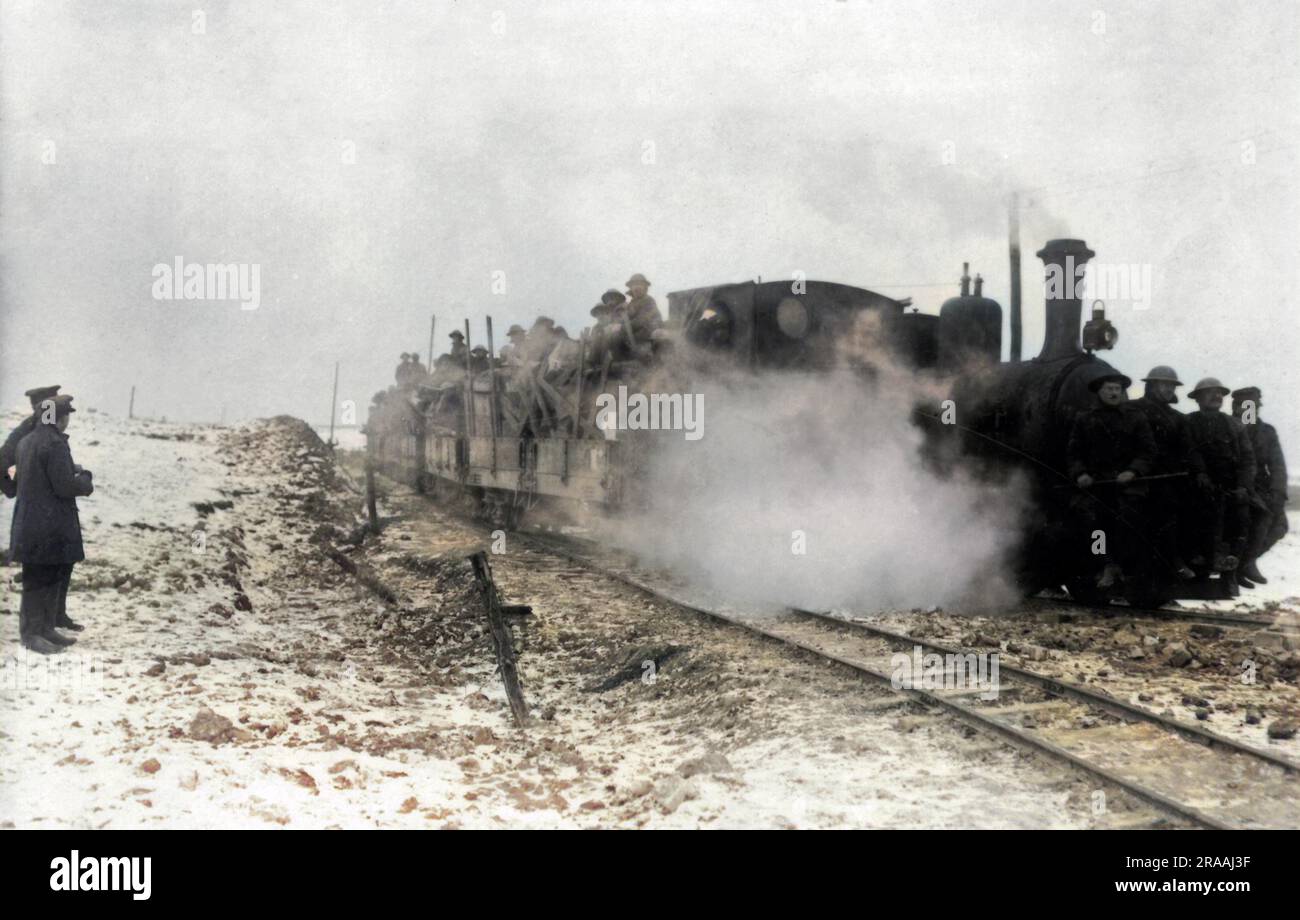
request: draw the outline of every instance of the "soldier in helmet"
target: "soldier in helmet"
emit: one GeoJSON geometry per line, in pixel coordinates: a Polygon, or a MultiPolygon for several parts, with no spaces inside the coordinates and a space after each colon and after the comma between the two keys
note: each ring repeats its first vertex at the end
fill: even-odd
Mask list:
{"type": "Polygon", "coordinates": [[[541,362],[554,343],[554,322],[549,316],[538,316],[525,338],[523,350],[526,364],[533,365],[541,362]]]}
{"type": "Polygon", "coordinates": [[[628,330],[631,336],[633,349],[639,357],[648,357],[652,352],[653,334],[663,326],[663,320],[654,298],[647,293],[651,283],[642,274],[636,273],[629,278],[627,284],[629,299],[624,309],[628,330]]]}
{"type": "Polygon", "coordinates": [[[519,324],[512,324],[507,333],[508,343],[501,348],[499,356],[503,367],[517,367],[523,363],[522,349],[526,334],[524,329],[519,324]]]}
{"type": "Polygon", "coordinates": [[[400,357],[400,362],[395,372],[395,380],[398,387],[406,387],[409,377],[409,371],[410,367],[409,362],[410,355],[407,353],[402,353],[400,357]]]}
{"type": "Polygon", "coordinates": [[[419,359],[419,352],[413,352],[409,354],[410,362],[408,368],[408,386],[416,386],[426,381],[428,376],[428,370],[419,359]]]}
{"type": "Polygon", "coordinates": [[[1151,475],[1172,477],[1151,482],[1149,507],[1152,545],[1164,563],[1185,581],[1194,578],[1194,571],[1183,561],[1178,535],[1186,528],[1180,527],[1180,513],[1189,506],[1189,477],[1205,490],[1210,485],[1203,463],[1192,442],[1189,424],[1186,416],[1171,407],[1178,399],[1176,389],[1182,384],[1173,368],[1168,366],[1155,366],[1143,380],[1146,389],[1143,396],[1132,404],[1143,413],[1151,427],[1156,449],[1151,475]],[[1172,478],[1184,473],[1184,478],[1172,478]]]}
{"type": "Polygon", "coordinates": [[[18,443],[34,429],[38,422],[38,414],[44,401],[55,397],[60,389],[60,385],[32,388],[25,393],[31,404],[32,414],[23,420],[9,435],[0,449],[0,492],[12,499],[16,494],[16,482],[10,475],[10,469],[15,466],[18,443]]]}
{"type": "Polygon", "coordinates": [[[464,367],[466,351],[464,341],[464,334],[458,330],[455,330],[448,335],[452,342],[449,353],[441,354],[435,362],[435,370],[460,369],[464,367]]]}
{"type": "Polygon", "coordinates": [[[470,349],[470,368],[472,373],[477,374],[487,370],[489,366],[489,361],[487,349],[484,346],[480,345],[470,349]]]}
{"type": "Polygon", "coordinates": [[[1134,575],[1143,557],[1142,520],[1148,486],[1137,479],[1150,474],[1157,452],[1153,434],[1143,411],[1126,402],[1125,394],[1132,381],[1125,374],[1107,373],[1089,382],[1089,389],[1097,395],[1097,407],[1076,417],[1070,433],[1067,448],[1069,476],[1080,490],[1072,499],[1071,506],[1090,546],[1101,546],[1104,566],[1097,580],[1098,588],[1111,588],[1128,573],[1134,575]],[[1091,535],[1100,529],[1106,538],[1099,544],[1091,535]]]}
{"type": "Polygon", "coordinates": [[[1189,394],[1200,407],[1188,416],[1193,443],[1205,464],[1211,487],[1200,504],[1196,532],[1197,556],[1191,560],[1193,566],[1222,573],[1231,578],[1243,556],[1249,535],[1249,494],[1255,483],[1256,469],[1254,453],[1244,425],[1221,410],[1223,401],[1230,391],[1217,378],[1205,377],[1189,394]]]}
{"type": "Polygon", "coordinates": [[[1259,414],[1262,407],[1262,390],[1254,385],[1232,391],[1232,414],[1245,428],[1255,458],[1256,472],[1252,499],[1250,535],[1237,579],[1243,586],[1252,587],[1253,583],[1266,584],[1267,580],[1258,569],[1258,558],[1269,550],[1288,530],[1285,506],[1287,499],[1287,472],[1285,460],[1275,428],[1261,420],[1259,414]]]}

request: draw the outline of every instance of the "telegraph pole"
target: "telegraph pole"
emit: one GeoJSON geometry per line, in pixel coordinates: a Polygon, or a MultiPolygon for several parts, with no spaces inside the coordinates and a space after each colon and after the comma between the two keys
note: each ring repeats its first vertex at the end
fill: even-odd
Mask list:
{"type": "Polygon", "coordinates": [[[130,394],[130,398],[128,414],[128,419],[133,419],[134,415],[133,411],[136,386],[132,385],[130,394]]]}
{"type": "Polygon", "coordinates": [[[433,365],[433,352],[435,339],[434,338],[435,332],[436,316],[431,316],[430,333],[429,339],[427,369],[432,373],[433,365]]]}

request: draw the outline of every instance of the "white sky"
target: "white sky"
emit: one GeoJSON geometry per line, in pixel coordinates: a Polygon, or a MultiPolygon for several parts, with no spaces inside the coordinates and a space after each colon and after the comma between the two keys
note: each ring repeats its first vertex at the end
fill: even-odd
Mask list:
{"type": "Polygon", "coordinates": [[[138,385],[137,412],[204,421],[289,413],[325,422],[334,360],[342,361],[340,396],[362,406],[391,379],[398,352],[427,349],[429,313],[438,314],[439,341],[468,314],[477,339],[490,313],[498,331],[544,311],[576,333],[602,291],[642,271],[665,306],[667,290],[795,272],[912,297],[929,312],[954,292],[964,259],[987,278],[986,293],[1007,305],[1006,191],[1033,188],[1023,219],[1026,357],[1041,343],[1042,267],[1032,254],[1049,236],[1082,236],[1104,261],[1150,266],[1155,286],[1150,310],[1113,309],[1122,340],[1110,360],[1136,378],[1154,363],[1173,363],[1188,382],[1211,372],[1233,387],[1256,382],[1294,457],[1299,455],[1297,218],[1300,214],[1300,6],[1294,3],[837,2],[539,3],[55,2],[0,1],[0,405],[17,405],[30,385],[60,382],[84,404],[124,414],[131,384],[138,385]],[[191,262],[247,262],[261,265],[262,306],[152,300],[152,267],[180,256],[191,262]],[[206,14],[206,35],[191,31],[196,6],[206,14]],[[492,272],[505,272],[506,294],[491,292],[492,272]]]}

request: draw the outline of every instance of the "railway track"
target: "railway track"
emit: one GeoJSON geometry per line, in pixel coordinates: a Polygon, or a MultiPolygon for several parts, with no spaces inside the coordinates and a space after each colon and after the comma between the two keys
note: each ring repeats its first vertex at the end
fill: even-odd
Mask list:
{"type": "Polygon", "coordinates": [[[977,730],[1057,760],[1099,782],[1118,787],[1161,814],[1196,827],[1218,829],[1300,827],[1300,764],[1274,752],[1258,749],[1187,722],[1172,719],[1093,690],[1022,668],[1000,664],[995,694],[986,685],[957,686],[960,657],[974,654],[871,624],[813,611],[791,609],[780,615],[757,617],[704,605],[650,584],[625,565],[611,565],[594,543],[529,532],[519,535],[542,551],[594,569],[660,601],[830,661],[870,681],[886,685],[923,706],[937,710],[977,730]],[[934,674],[940,687],[897,681],[898,656],[913,651],[942,657],[942,671],[934,674]],[[584,542],[590,550],[575,549],[584,542]]]}
{"type": "MultiPolygon", "coordinates": [[[[1210,625],[1224,625],[1248,629],[1265,629],[1279,625],[1274,615],[1216,611],[1204,608],[1174,607],[1143,607],[1124,604],[1114,604],[1100,607],[1063,595],[1052,594],[1026,598],[1021,603],[1026,610],[1049,610],[1062,607],[1088,614],[1118,617],[1144,618],[1168,622],[1204,623],[1210,625]]],[[[547,539],[557,539],[586,547],[592,551],[600,551],[603,547],[588,539],[573,535],[556,536],[548,534],[547,539]]]]}
{"type": "Polygon", "coordinates": [[[1271,615],[1217,611],[1201,608],[1167,607],[1144,607],[1116,604],[1100,607],[1062,595],[1046,595],[1026,599],[1022,603],[1026,608],[1065,607],[1095,614],[1101,612],[1108,616],[1123,616],[1158,620],[1233,626],[1243,628],[1264,629],[1277,625],[1277,618],[1271,615]]]}

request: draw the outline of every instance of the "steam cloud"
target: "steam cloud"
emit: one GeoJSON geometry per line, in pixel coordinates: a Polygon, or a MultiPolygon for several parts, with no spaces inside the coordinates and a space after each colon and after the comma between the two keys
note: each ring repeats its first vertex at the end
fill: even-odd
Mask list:
{"type": "Polygon", "coordinates": [[[647,508],[609,535],[650,564],[667,569],[729,600],[763,608],[773,605],[865,611],[995,604],[1013,599],[1003,563],[1014,542],[1020,503],[1005,487],[996,491],[960,474],[942,478],[922,464],[923,433],[910,417],[923,385],[914,375],[885,366],[872,385],[847,369],[829,374],[750,377],[705,387],[704,437],[689,443],[677,432],[655,433],[655,449],[640,474],[651,497],[647,508]],[[805,553],[797,554],[798,531],[805,535],[805,553]]]}

